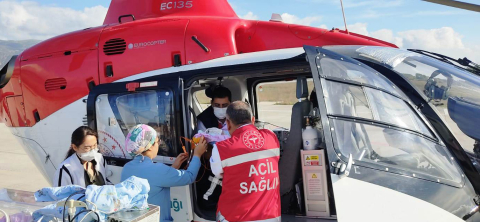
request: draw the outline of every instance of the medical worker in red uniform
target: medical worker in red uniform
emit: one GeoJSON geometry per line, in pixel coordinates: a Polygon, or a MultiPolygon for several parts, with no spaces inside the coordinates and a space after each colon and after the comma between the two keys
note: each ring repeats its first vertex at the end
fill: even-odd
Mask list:
{"type": "Polygon", "coordinates": [[[223,177],[223,189],[218,203],[217,216],[217,221],[225,222],[228,221],[281,221],[281,211],[280,204],[278,164],[279,158],[279,141],[273,132],[265,129],[259,131],[254,125],[254,118],[250,107],[246,102],[237,101],[228,106],[226,119],[228,128],[231,138],[217,143],[214,145],[212,156],[210,160],[212,171],[216,176],[223,177]]]}

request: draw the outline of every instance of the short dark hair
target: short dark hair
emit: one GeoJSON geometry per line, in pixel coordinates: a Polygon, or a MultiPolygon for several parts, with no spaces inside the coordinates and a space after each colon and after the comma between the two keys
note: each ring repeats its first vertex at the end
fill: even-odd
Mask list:
{"type": "Polygon", "coordinates": [[[231,91],[227,88],[223,86],[218,86],[213,89],[212,96],[211,95],[212,101],[216,98],[224,98],[228,97],[228,98],[231,103],[232,99],[232,95],[231,91]]]}
{"type": "Polygon", "coordinates": [[[226,113],[227,114],[227,118],[236,126],[251,123],[252,115],[253,117],[252,110],[250,106],[250,105],[244,102],[240,101],[236,101],[234,102],[228,106],[226,113]]]}

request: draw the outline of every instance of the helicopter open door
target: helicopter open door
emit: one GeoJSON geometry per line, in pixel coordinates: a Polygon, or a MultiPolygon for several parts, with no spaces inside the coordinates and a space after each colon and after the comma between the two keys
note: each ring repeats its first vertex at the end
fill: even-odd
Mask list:
{"type": "Polygon", "coordinates": [[[318,100],[322,130],[325,138],[326,162],[329,166],[337,218],[342,221],[399,221],[412,220],[459,221],[472,208],[476,206],[473,200],[471,188],[465,189],[465,178],[453,157],[431,125],[419,110],[397,86],[381,74],[363,63],[348,57],[319,47],[304,46],[309,61],[318,100]],[[446,199],[458,202],[445,204],[446,199]],[[435,198],[440,195],[446,198],[435,198]],[[466,207],[460,208],[464,203],[466,207]]]}
{"type": "MultiPolygon", "coordinates": [[[[161,81],[157,79],[151,81],[147,80],[103,84],[94,88],[88,96],[87,105],[87,113],[88,125],[99,133],[98,141],[99,149],[107,162],[109,171],[107,176],[112,183],[119,183],[123,166],[134,157],[127,152],[125,145],[125,139],[130,129],[139,124],[146,124],[154,128],[159,136],[160,142],[158,155],[152,161],[172,165],[179,153],[183,152],[178,139],[183,133],[181,104],[180,104],[182,80],[177,77],[162,76],[161,81]]],[[[191,221],[193,217],[191,202],[190,186],[171,187],[172,216],[175,220],[186,221],[191,221]]]]}

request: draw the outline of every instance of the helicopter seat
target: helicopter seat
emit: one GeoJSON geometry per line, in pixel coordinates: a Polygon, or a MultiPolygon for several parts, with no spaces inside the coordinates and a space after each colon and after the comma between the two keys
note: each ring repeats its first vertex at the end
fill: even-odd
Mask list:
{"type": "Polygon", "coordinates": [[[283,151],[282,156],[279,162],[280,191],[282,199],[282,212],[288,213],[291,203],[296,203],[295,198],[296,194],[295,190],[295,186],[299,181],[301,177],[301,159],[300,152],[303,142],[302,133],[302,129],[305,125],[306,121],[304,117],[309,115],[312,108],[312,103],[307,99],[308,95],[308,90],[307,79],[304,77],[299,77],[297,80],[296,96],[299,100],[292,108],[291,123],[290,132],[286,142],[285,148],[283,151]]]}

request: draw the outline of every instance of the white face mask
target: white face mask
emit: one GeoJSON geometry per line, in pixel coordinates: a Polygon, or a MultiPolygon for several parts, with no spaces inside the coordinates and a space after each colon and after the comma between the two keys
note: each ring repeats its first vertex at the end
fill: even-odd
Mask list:
{"type": "Polygon", "coordinates": [[[220,119],[224,119],[226,118],[226,114],[227,108],[218,108],[214,107],[213,110],[214,108],[214,113],[217,118],[220,119]]]}
{"type": "Polygon", "coordinates": [[[98,149],[92,149],[91,151],[84,153],[79,153],[78,156],[83,160],[88,162],[94,160],[95,158],[95,154],[98,153],[98,149]]]}

